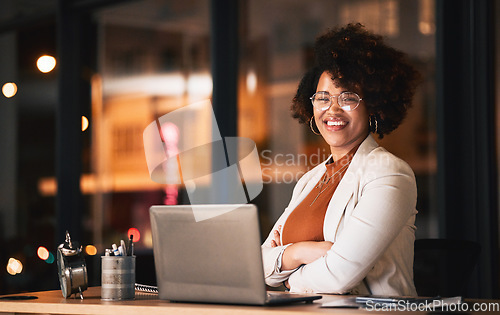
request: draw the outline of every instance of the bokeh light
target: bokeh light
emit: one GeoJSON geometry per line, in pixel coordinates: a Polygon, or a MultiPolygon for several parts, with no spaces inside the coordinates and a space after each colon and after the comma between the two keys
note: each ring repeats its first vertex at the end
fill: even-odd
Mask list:
{"type": "Polygon", "coordinates": [[[82,116],[82,131],[84,131],[88,128],[89,124],[89,122],[86,116],[82,116]]]}
{"type": "Polygon", "coordinates": [[[44,261],[49,264],[50,264],[54,263],[55,259],[54,254],[53,256],[52,252],[49,252],[49,257],[44,261]]]}
{"type": "Polygon", "coordinates": [[[10,258],[9,260],[6,268],[8,273],[12,275],[14,275],[18,274],[22,272],[23,267],[22,263],[18,260],[14,258],[10,258]]]}
{"type": "Polygon", "coordinates": [[[127,235],[129,235],[127,236],[133,235],[133,240],[134,242],[138,242],[140,239],[140,235],[141,237],[139,230],[136,228],[130,228],[128,231],[127,235]]]}
{"type": "Polygon", "coordinates": [[[251,94],[255,93],[257,86],[257,76],[254,70],[251,70],[247,75],[246,81],[247,89],[251,94]]]}
{"type": "Polygon", "coordinates": [[[143,243],[145,247],[153,247],[152,234],[150,228],[143,233],[143,243]]]}
{"type": "Polygon", "coordinates": [[[9,82],[7,83],[5,83],[2,88],[2,92],[5,97],[10,98],[17,94],[17,86],[15,83],[9,82]]]}
{"type": "Polygon", "coordinates": [[[39,258],[43,260],[47,260],[49,257],[49,252],[45,247],[41,246],[40,246],[37,251],[37,254],[39,258]]]}
{"type": "Polygon", "coordinates": [[[56,64],[56,59],[52,56],[46,55],[42,55],[44,56],[39,57],[37,61],[37,66],[40,72],[41,71],[43,73],[47,73],[51,71],[55,68],[56,64]]]}
{"type": "Polygon", "coordinates": [[[88,255],[92,256],[97,254],[97,248],[93,245],[88,245],[85,247],[85,251],[88,255]]]}

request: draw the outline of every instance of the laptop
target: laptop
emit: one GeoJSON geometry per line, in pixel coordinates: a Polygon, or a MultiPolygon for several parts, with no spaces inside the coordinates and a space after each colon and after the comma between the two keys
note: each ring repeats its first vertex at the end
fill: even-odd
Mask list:
{"type": "Polygon", "coordinates": [[[293,294],[285,292],[267,292],[264,277],[260,240],[260,231],[256,205],[246,204],[244,205],[192,205],[170,206],[151,206],[150,211],[154,256],[159,298],[179,302],[190,302],[256,305],[278,305],[296,302],[310,302],[321,298],[321,295],[293,294]],[[194,213],[199,213],[205,211],[209,219],[196,220],[194,213]]]}

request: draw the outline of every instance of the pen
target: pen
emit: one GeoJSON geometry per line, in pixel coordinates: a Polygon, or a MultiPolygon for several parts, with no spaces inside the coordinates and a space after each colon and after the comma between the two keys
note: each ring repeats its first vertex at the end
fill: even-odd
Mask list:
{"type": "Polygon", "coordinates": [[[133,234],[130,234],[130,240],[129,238],[130,242],[130,256],[133,256],[134,254],[134,247],[133,238],[133,234]]]}
{"type": "Polygon", "coordinates": [[[120,256],[120,253],[118,249],[116,244],[112,244],[112,250],[115,256],[120,256]]]}
{"type": "Polygon", "coordinates": [[[122,254],[123,256],[127,256],[128,254],[127,248],[125,243],[124,240],[121,240],[120,242],[123,253],[122,254]]]}
{"type": "Polygon", "coordinates": [[[130,239],[131,238],[127,239],[127,255],[131,256],[132,255],[131,252],[131,243],[130,239]]]}

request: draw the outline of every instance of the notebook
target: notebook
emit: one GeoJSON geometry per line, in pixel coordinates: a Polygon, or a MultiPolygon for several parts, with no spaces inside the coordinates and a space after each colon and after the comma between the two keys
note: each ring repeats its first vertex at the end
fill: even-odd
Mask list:
{"type": "Polygon", "coordinates": [[[260,243],[260,234],[257,207],[246,203],[245,205],[196,205],[174,206],[151,206],[150,211],[154,256],[159,298],[171,301],[255,305],[277,305],[303,301],[308,302],[321,298],[321,295],[293,294],[282,292],[266,292],[260,243]],[[210,219],[197,221],[193,213],[193,211],[205,211],[210,219]]]}

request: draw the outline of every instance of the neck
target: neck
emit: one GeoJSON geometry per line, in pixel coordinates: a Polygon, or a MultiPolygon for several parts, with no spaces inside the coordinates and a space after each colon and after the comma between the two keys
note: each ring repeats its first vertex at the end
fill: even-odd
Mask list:
{"type": "Polygon", "coordinates": [[[347,154],[350,150],[340,150],[334,149],[336,150],[331,150],[332,157],[333,161],[337,161],[347,154]]]}
{"type": "Polygon", "coordinates": [[[354,148],[360,145],[366,138],[365,136],[364,138],[360,138],[360,139],[349,144],[348,146],[338,147],[331,146],[330,148],[332,156],[333,161],[337,161],[348,153],[354,148]]]}

